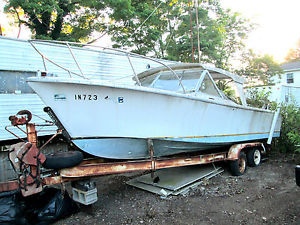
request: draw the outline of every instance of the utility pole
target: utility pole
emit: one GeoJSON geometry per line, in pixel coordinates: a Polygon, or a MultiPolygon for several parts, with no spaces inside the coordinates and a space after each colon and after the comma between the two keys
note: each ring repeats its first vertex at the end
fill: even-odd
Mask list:
{"type": "Polygon", "coordinates": [[[188,3],[189,7],[190,22],[191,41],[191,45],[192,55],[192,61],[194,64],[194,58],[193,43],[193,35],[192,20],[191,9],[190,0],[189,1],[188,3]]]}
{"type": "Polygon", "coordinates": [[[199,4],[198,0],[196,0],[195,9],[196,7],[196,18],[197,34],[198,48],[198,52],[199,62],[200,64],[201,58],[200,44],[199,35],[199,28],[198,13],[199,4]]]}

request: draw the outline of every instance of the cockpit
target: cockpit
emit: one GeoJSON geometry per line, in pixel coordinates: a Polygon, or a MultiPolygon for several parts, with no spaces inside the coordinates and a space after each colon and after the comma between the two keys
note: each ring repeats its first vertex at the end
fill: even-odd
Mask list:
{"type": "Polygon", "coordinates": [[[230,72],[215,68],[211,68],[204,66],[200,64],[180,63],[181,64],[176,64],[165,67],[160,67],[149,70],[144,72],[137,75],[142,86],[176,92],[181,93],[199,95],[205,95],[219,98],[228,100],[233,98],[226,96],[226,94],[217,87],[217,82],[226,80],[235,91],[240,100],[239,102],[244,105],[246,103],[243,91],[243,87],[244,79],[241,77],[230,72]]]}

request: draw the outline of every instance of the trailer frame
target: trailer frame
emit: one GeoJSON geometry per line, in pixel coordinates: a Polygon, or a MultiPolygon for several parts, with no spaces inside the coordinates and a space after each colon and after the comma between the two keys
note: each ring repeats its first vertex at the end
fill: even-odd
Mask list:
{"type": "MultiPolygon", "coordinates": [[[[34,173],[39,175],[35,178],[37,183],[26,184],[26,179],[25,181],[19,178],[16,180],[4,182],[0,182],[0,192],[6,192],[21,189],[23,196],[28,196],[39,192],[43,189],[40,186],[44,187],[49,185],[60,184],[71,181],[81,180],[94,177],[112,174],[118,174],[136,171],[149,171],[153,173],[158,169],[196,165],[206,164],[223,161],[228,161],[234,164],[235,162],[238,168],[241,160],[245,161],[240,165],[246,167],[246,159],[241,159],[240,154],[242,151],[246,151],[248,149],[259,148],[261,153],[266,153],[266,148],[262,142],[242,143],[232,145],[228,151],[224,151],[207,154],[201,154],[185,155],[169,157],[155,158],[152,139],[148,139],[149,159],[135,160],[113,161],[101,158],[86,159],[74,167],[55,170],[50,174],[43,176],[40,172],[41,159],[45,156],[41,151],[45,144],[39,148],[37,146],[37,141],[38,137],[35,128],[35,124],[29,122],[28,117],[32,116],[28,112],[19,114],[10,117],[13,126],[26,125],[27,131],[27,141],[22,140],[23,142],[32,144],[22,154],[22,158],[29,158],[30,163],[28,165],[34,173]],[[32,163],[33,157],[37,162],[32,163]],[[22,116],[26,113],[27,119],[22,116]],[[34,152],[32,151],[31,146],[34,146],[34,152]],[[28,152],[29,156],[23,157],[28,152]]],[[[46,144],[62,131],[58,130],[46,143],[46,144]]],[[[242,169],[237,175],[242,175],[246,170],[246,168],[241,168],[242,169]]],[[[26,163],[26,161],[23,162],[23,168],[26,163]]]]}

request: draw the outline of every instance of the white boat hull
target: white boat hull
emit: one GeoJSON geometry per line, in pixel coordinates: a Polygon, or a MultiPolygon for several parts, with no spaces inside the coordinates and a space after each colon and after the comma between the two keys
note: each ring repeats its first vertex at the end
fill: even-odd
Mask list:
{"type": "MultiPolygon", "coordinates": [[[[219,146],[228,145],[233,143],[264,139],[268,138],[273,118],[274,112],[236,105],[228,102],[222,102],[217,99],[200,97],[141,87],[126,87],[119,85],[110,85],[99,82],[81,81],[75,80],[71,81],[61,78],[33,78],[29,80],[29,84],[38,94],[47,106],[51,108],[76,145],[84,151],[100,157],[125,159],[149,157],[146,139],[152,139],[154,143],[154,151],[157,156],[176,154],[181,152],[196,151],[219,146]]],[[[279,136],[280,126],[279,120],[276,125],[273,137],[279,136]]]]}

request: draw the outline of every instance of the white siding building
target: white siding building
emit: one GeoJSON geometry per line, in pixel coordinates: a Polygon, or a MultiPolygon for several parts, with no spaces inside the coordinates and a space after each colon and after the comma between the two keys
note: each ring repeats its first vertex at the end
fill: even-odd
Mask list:
{"type": "Polygon", "coordinates": [[[283,101],[289,103],[293,103],[293,102],[299,106],[300,106],[300,60],[298,61],[290,62],[286,63],[281,66],[284,72],[279,78],[279,76],[274,79],[276,86],[277,91],[279,86],[282,85],[283,97],[283,101]]]}
{"type": "Polygon", "coordinates": [[[266,92],[270,91],[271,93],[269,99],[272,101],[282,102],[289,103],[294,103],[300,107],[300,59],[299,61],[289,62],[282,65],[281,67],[284,71],[283,74],[273,77],[274,86],[269,86],[261,87],[257,88],[261,91],[263,90],[266,92]]]}

